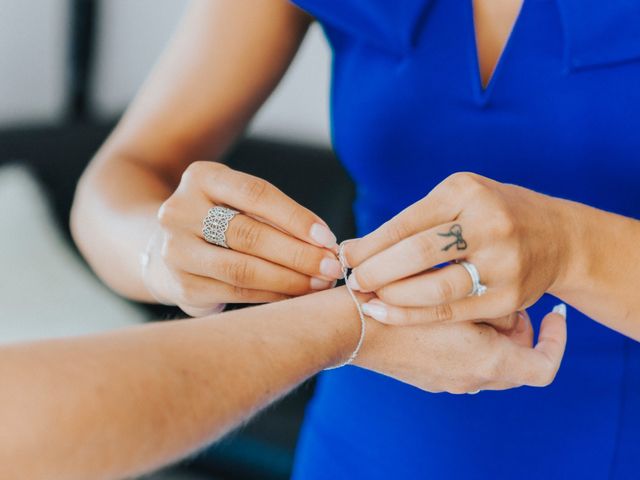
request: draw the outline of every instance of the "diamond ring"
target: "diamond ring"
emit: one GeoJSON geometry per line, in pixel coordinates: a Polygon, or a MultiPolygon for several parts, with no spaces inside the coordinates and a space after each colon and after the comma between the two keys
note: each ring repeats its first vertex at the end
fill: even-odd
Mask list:
{"type": "Polygon", "coordinates": [[[229,208],[219,206],[215,206],[209,210],[203,221],[202,233],[205,240],[210,243],[225,248],[229,248],[226,241],[226,232],[230,222],[239,212],[229,208]]]}

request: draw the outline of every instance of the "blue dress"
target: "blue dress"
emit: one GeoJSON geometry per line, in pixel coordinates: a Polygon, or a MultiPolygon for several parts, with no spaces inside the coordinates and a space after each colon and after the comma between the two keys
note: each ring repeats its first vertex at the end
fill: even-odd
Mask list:
{"type": "MultiPolygon", "coordinates": [[[[640,210],[640,0],[526,0],[488,88],[482,89],[477,61],[471,0],[296,0],[297,4],[320,20],[334,52],[331,113],[334,148],[357,184],[356,216],[359,235],[366,234],[420,198],[451,173],[464,170],[637,218],[640,210]]],[[[640,479],[640,345],[569,308],[569,339],[565,359],[555,382],[546,389],[527,388],[470,395],[430,394],[355,366],[323,373],[308,412],[298,448],[294,479],[338,479],[640,479]]],[[[558,301],[545,295],[529,312],[536,322],[558,301]]]]}

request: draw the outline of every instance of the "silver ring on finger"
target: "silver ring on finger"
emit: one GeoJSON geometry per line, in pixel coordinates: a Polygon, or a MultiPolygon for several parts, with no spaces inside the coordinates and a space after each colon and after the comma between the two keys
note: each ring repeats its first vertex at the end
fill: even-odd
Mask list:
{"type": "Polygon", "coordinates": [[[475,265],[467,261],[462,260],[457,262],[459,264],[464,267],[470,276],[472,281],[472,289],[469,296],[480,296],[485,294],[487,290],[487,287],[481,283],[479,274],[478,270],[475,265]]]}
{"type": "Polygon", "coordinates": [[[469,395],[475,395],[479,393],[480,393],[481,390],[476,390],[474,391],[470,391],[466,393],[469,395]]]}
{"type": "Polygon", "coordinates": [[[229,248],[226,237],[226,233],[230,222],[239,212],[230,208],[219,206],[215,206],[208,211],[203,221],[202,228],[202,233],[205,240],[210,243],[225,248],[229,248]]]}

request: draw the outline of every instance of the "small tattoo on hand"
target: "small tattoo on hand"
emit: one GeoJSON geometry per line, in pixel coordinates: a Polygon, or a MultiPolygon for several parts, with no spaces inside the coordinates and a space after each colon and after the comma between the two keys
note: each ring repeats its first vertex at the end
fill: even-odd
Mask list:
{"type": "Polygon", "coordinates": [[[447,233],[438,233],[439,236],[446,237],[455,237],[455,241],[448,244],[442,248],[442,251],[448,251],[451,247],[456,246],[458,251],[467,249],[467,244],[466,240],[462,237],[462,227],[458,224],[454,224],[447,233]]]}

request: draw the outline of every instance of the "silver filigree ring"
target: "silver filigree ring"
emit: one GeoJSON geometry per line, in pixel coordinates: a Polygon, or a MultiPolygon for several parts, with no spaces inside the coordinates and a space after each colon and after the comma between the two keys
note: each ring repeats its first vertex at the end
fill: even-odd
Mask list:
{"type": "Polygon", "coordinates": [[[230,222],[239,212],[235,210],[226,207],[216,206],[209,210],[203,222],[202,232],[205,240],[210,243],[225,248],[229,248],[226,241],[226,232],[230,222]]]}
{"type": "Polygon", "coordinates": [[[463,260],[456,262],[464,267],[470,276],[472,281],[472,289],[469,295],[472,296],[480,296],[486,293],[487,287],[481,283],[479,273],[476,267],[471,263],[463,260]]]}

